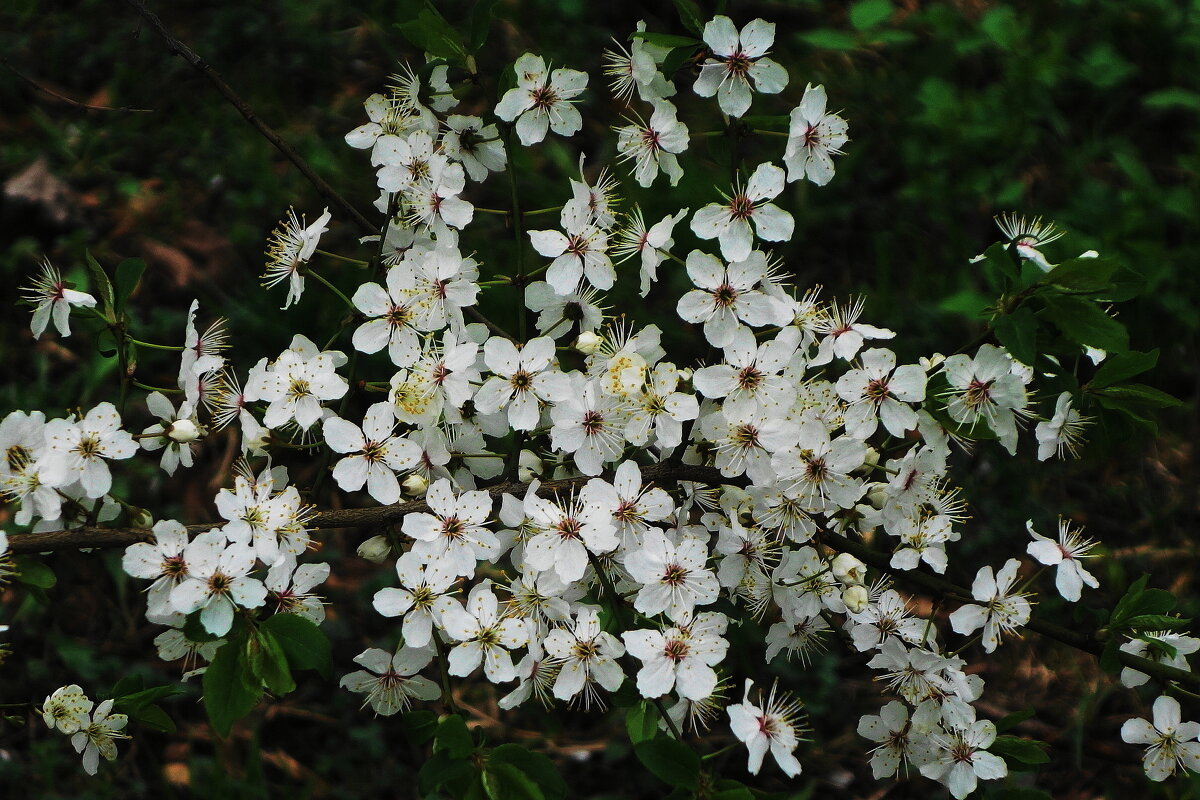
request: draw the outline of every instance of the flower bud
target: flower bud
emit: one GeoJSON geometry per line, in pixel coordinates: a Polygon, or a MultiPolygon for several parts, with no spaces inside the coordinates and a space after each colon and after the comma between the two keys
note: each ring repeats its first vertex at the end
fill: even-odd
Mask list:
{"type": "Polygon", "coordinates": [[[357,549],[357,556],[376,563],[382,563],[388,556],[391,550],[391,546],[386,536],[382,535],[375,535],[360,543],[357,549]]]}
{"type": "Polygon", "coordinates": [[[852,613],[857,613],[861,612],[867,608],[869,604],[869,592],[865,586],[855,585],[847,588],[841,593],[841,598],[848,611],[852,613]]]}
{"type": "Polygon", "coordinates": [[[833,559],[831,566],[832,573],[837,580],[845,584],[858,585],[865,585],[866,571],[866,565],[854,556],[848,553],[841,553],[833,559]]]}
{"type": "Polygon", "coordinates": [[[879,483],[876,487],[868,492],[866,498],[872,507],[881,510],[888,500],[888,493],[886,485],[879,483]]]}
{"type": "Polygon", "coordinates": [[[600,349],[604,342],[604,338],[593,332],[585,331],[578,336],[573,345],[574,349],[586,355],[591,355],[595,353],[600,349]]]}
{"type": "Polygon", "coordinates": [[[175,421],[168,426],[165,432],[166,436],[175,442],[180,443],[190,443],[204,436],[204,429],[191,419],[181,419],[175,421]]]}
{"type": "Polygon", "coordinates": [[[878,450],[871,446],[867,446],[863,462],[860,466],[853,470],[854,473],[867,475],[871,473],[873,469],[879,462],[880,454],[878,450]]]}
{"type": "Polygon", "coordinates": [[[939,353],[935,353],[928,358],[924,357],[920,357],[918,361],[921,367],[927,372],[929,372],[940,366],[945,359],[944,355],[939,353]]]}
{"type": "Polygon", "coordinates": [[[542,475],[544,468],[544,464],[541,458],[536,455],[532,450],[524,449],[520,453],[518,459],[518,471],[517,473],[519,482],[528,483],[542,475]]]}
{"type": "Polygon", "coordinates": [[[427,491],[429,484],[428,479],[417,473],[411,473],[402,481],[402,486],[405,493],[414,496],[423,496],[427,491]]]}
{"type": "Polygon", "coordinates": [[[145,509],[129,507],[131,525],[136,528],[151,528],[154,524],[154,519],[150,512],[145,509]]]}

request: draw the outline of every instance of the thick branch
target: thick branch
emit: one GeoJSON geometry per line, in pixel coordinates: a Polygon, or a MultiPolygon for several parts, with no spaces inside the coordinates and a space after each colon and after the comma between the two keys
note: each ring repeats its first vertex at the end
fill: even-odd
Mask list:
{"type": "Polygon", "coordinates": [[[247,121],[269,141],[304,175],[323,197],[340,209],[343,214],[351,219],[367,234],[378,234],[379,225],[372,223],[311,168],[292,146],[257,116],[255,112],[246,104],[207,62],[168,31],[158,16],[148,9],[141,0],[126,0],[145,19],[172,53],[180,56],[211,82],[227,101],[237,109],[247,121]]]}
{"type": "MultiPolygon", "coordinates": [[[[14,554],[85,548],[120,547],[153,539],[152,530],[136,528],[98,528],[89,527],[64,531],[18,534],[9,536],[9,547],[14,554]]],[[[962,603],[975,603],[970,591],[943,578],[914,570],[908,571],[891,567],[889,555],[831,531],[822,531],[820,542],[834,550],[851,554],[866,564],[894,577],[904,584],[922,589],[938,597],[962,603]]],[[[308,523],[309,529],[360,529],[367,531],[400,522],[407,514],[428,511],[428,505],[423,499],[395,505],[318,512],[308,523]]],[[[641,468],[645,483],[667,484],[684,481],[713,485],[746,485],[746,477],[726,478],[715,468],[667,461],[641,468]]],[[[1103,653],[1104,643],[1095,636],[1032,617],[1026,629],[1095,656],[1103,653]]],[[[1120,651],[1118,658],[1122,664],[1167,682],[1175,682],[1200,689],[1200,675],[1120,651]]],[[[578,477],[541,483],[537,493],[542,496],[571,491],[582,487],[591,478],[578,477]]],[[[505,482],[486,488],[493,499],[505,493],[523,497],[530,484],[505,482]]],[[[204,532],[220,525],[224,521],[187,526],[190,533],[204,532]]]]}

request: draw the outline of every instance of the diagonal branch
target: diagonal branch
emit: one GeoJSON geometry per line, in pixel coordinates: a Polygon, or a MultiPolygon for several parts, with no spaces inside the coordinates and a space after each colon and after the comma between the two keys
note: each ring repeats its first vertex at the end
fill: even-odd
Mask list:
{"type": "Polygon", "coordinates": [[[126,0],[141,15],[160,38],[164,41],[171,52],[183,58],[186,62],[210,81],[225,99],[239,111],[245,119],[281,152],[308,180],[324,198],[341,210],[343,214],[353,220],[365,233],[373,235],[378,233],[379,225],[372,223],[312,169],[293,147],[260,118],[205,60],[170,33],[157,15],[150,11],[141,0],[126,0]]]}

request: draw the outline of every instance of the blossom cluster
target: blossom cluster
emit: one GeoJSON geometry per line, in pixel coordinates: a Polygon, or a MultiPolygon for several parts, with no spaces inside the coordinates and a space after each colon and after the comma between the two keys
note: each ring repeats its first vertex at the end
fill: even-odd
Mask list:
{"type": "MultiPolygon", "coordinates": [[[[538,334],[523,341],[467,317],[479,302],[484,267],[461,241],[475,217],[471,187],[508,168],[507,148],[578,133],[587,75],[526,53],[514,65],[515,82],[493,110],[498,122],[458,113],[446,65],[398,74],[388,92],[367,98],[365,123],[345,135],[348,146],[368,151],[380,194],[376,268],[345,298],[355,311],[350,346],[387,370],[365,385],[387,396],[359,411],[343,400],[355,390],[346,355],[296,335],[287,349],[238,375],[222,354],[227,338],[219,322],[200,335],[189,310],[179,373],[179,407],[156,391],[144,399],[157,422],[134,437],[108,402],[72,420],[16,411],[0,424],[0,480],[22,523],[52,530],[117,514],[109,462],[160,449],[162,470],[187,469],[211,432],[237,422],[246,463],[214,500],[223,523],[190,530],[174,519],[154,522],[153,541],[129,546],[122,562],[127,574],[147,581],[147,619],[166,628],[155,641],[164,660],[211,660],[240,615],[287,612],[322,622],[325,605],[313,592],[330,574],[330,564],[305,562],[313,513],[282,466],[247,466],[286,444],[329,448],[332,480],[346,496],[391,506],[407,495],[424,501],[391,532],[365,541],[359,553],[379,563],[393,558],[396,579],[372,598],[375,611],[396,622],[398,646],[365,650],[340,683],[385,716],[443,695],[426,673],[443,651],[448,675],[507,685],[499,705],[506,710],[530,701],[597,706],[629,680],[643,698],[669,701],[673,725],[703,727],[724,711],[756,774],[769,753],[789,777],[800,773],[801,707],[783,692],[727,704],[729,627],[742,623],[728,609],[765,624],[764,661],[808,659],[840,630],[894,699],[859,722],[876,778],[894,775],[907,764],[959,797],[1008,772],[1005,760],[989,752],[997,729],[975,711],[985,681],[939,641],[937,618],[918,616],[905,596],[825,534],[873,540],[895,574],[924,567],[943,574],[970,518],[951,476],[952,446],[990,437],[1015,454],[1032,419],[1039,459],[1073,453],[1086,423],[1063,393],[1049,418],[1039,418],[1032,368],[998,345],[907,361],[889,346],[896,332],[864,321],[864,301],[823,299],[818,288],[795,287],[769,247],[792,239],[795,219],[779,203],[789,180],[828,184],[848,133],[847,121],[828,111],[825,89],[810,84],[794,110],[780,163],[761,162],[698,209],[681,208],[648,226],[640,208],[622,209],[614,171],[569,179],[556,227],[525,231],[526,243],[545,260],[524,286],[524,306],[538,334]],[[659,327],[606,318],[600,294],[629,279],[645,294],[662,284],[687,283],[673,310],[711,349],[702,363],[671,360],[659,327]],[[706,469],[712,483],[655,480],[673,467],[706,469]],[[200,642],[185,630],[191,614],[209,635],[200,642]]],[[[638,185],[680,181],[690,140],[663,48],[635,35],[629,48],[607,54],[613,97],[629,107],[628,125],[616,128],[618,158],[638,185]]],[[[745,115],[757,94],[778,94],[789,84],[786,70],[768,57],[775,26],[756,19],[739,30],[723,15],[703,28],[707,54],[691,89],[733,118],[745,115]]],[[[992,652],[1029,622],[1032,602],[1014,558],[978,570],[969,602],[949,615],[950,628],[992,652]]],[[[46,701],[47,722],[74,736],[90,773],[126,720],[89,701],[73,686],[46,701]]],[[[288,282],[287,306],[300,300],[330,214],[309,225],[291,213],[271,240],[265,282],[288,282]]],[[[1065,522],[1053,541],[1029,523],[1028,555],[1056,571],[1056,589],[1071,603],[1099,582],[1082,565],[1093,544],[1065,522]]],[[[1195,762],[1194,732],[1156,703],[1154,726],[1126,724],[1125,740],[1151,744],[1150,777],[1195,762]]],[[[56,286],[35,312],[34,331],[85,302],[56,286]]],[[[1183,668],[1196,640],[1176,634],[1170,664],[1183,668]]],[[[1165,659],[1138,639],[1124,649],[1165,659]]],[[[1016,251],[1036,264],[1041,252],[1025,242],[1016,251]]]]}
{"type": "Polygon", "coordinates": [[[116,740],[130,738],[124,731],[128,722],[127,714],[112,713],[114,700],[110,699],[97,704],[87,697],[78,685],[62,686],[47,697],[40,711],[46,725],[51,729],[71,737],[71,744],[82,757],[83,769],[90,775],[96,774],[101,756],[110,761],[116,760],[117,755],[116,740]]]}

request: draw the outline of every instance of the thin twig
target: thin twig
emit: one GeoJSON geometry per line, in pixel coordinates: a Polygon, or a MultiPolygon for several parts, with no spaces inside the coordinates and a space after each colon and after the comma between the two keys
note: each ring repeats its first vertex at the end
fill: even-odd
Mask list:
{"type": "Polygon", "coordinates": [[[152,113],[154,109],[126,107],[113,107],[84,103],[73,99],[51,89],[29,77],[17,69],[4,57],[0,55],[0,65],[4,66],[23,81],[36,90],[59,100],[74,107],[86,110],[93,111],[144,113],[152,113]]]}
{"type": "Polygon", "coordinates": [[[246,120],[280,151],[310,182],[322,196],[337,207],[367,233],[375,234],[379,226],[372,223],[329,184],[315,172],[294,148],[260,118],[206,61],[168,31],[158,16],[148,9],[142,0],[126,0],[149,24],[158,36],[164,41],[171,52],[181,57],[211,82],[228,102],[236,108],[246,120]]]}

